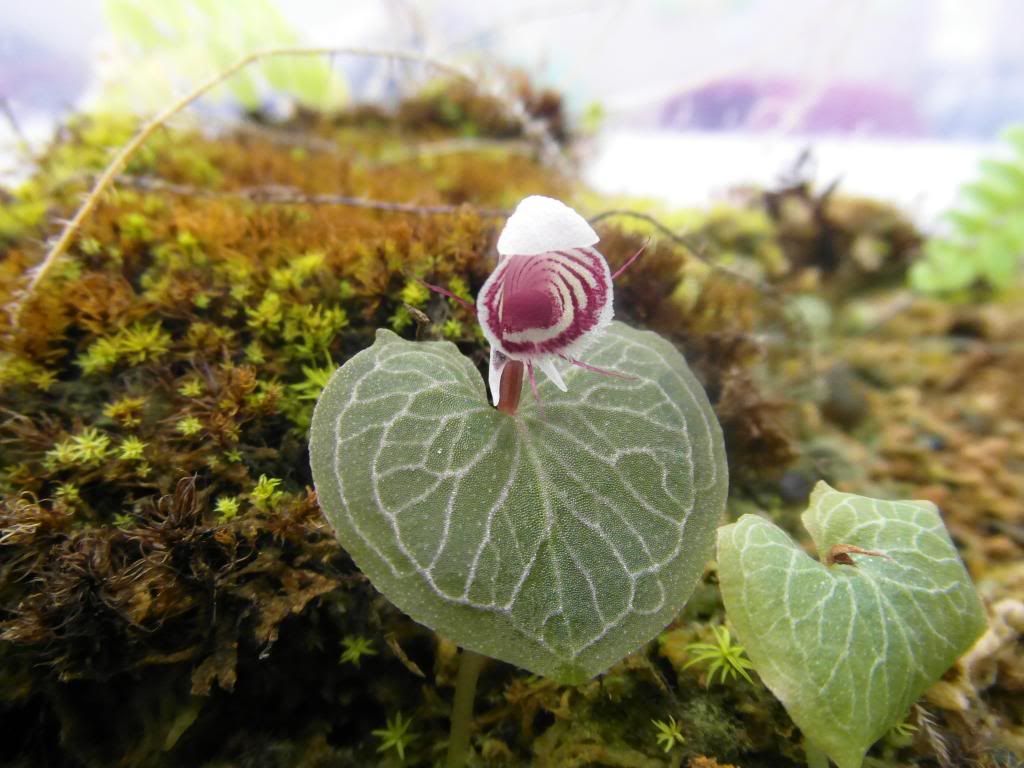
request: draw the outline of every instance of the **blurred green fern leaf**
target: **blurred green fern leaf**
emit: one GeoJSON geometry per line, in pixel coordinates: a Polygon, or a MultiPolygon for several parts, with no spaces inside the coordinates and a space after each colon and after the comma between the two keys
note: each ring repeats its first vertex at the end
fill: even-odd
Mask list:
{"type": "MultiPolygon", "coordinates": [[[[271,0],[248,0],[244,3],[229,3],[218,0],[169,0],[157,3],[144,0],[105,0],[106,15],[121,57],[126,60],[116,64],[104,96],[108,107],[151,110],[165,105],[175,95],[226,68],[242,56],[262,48],[300,46],[302,41],[271,0]]],[[[328,111],[339,107],[347,101],[348,90],[341,76],[333,71],[327,58],[303,56],[268,59],[239,72],[214,92],[215,97],[228,98],[247,110],[258,108],[269,94],[284,95],[309,108],[328,111]]]]}
{"type": "Polygon", "coordinates": [[[979,178],[961,188],[959,207],[946,215],[947,235],[931,239],[926,245],[923,258],[915,264],[910,273],[910,284],[916,291],[936,295],[950,295],[975,286],[982,286],[995,291],[1008,290],[1018,276],[1024,252],[1024,125],[1013,127],[1006,132],[1005,138],[1009,151],[1006,159],[987,159],[979,163],[979,178]]]}

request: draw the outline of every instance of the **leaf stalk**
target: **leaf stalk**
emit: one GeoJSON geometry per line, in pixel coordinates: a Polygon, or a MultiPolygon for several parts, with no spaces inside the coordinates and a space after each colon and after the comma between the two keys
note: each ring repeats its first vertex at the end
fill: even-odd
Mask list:
{"type": "Polygon", "coordinates": [[[488,657],[463,648],[460,655],[459,668],[457,673],[454,698],[451,715],[451,726],[446,764],[446,768],[461,768],[465,767],[469,746],[469,740],[472,723],[473,706],[478,676],[488,657]]]}

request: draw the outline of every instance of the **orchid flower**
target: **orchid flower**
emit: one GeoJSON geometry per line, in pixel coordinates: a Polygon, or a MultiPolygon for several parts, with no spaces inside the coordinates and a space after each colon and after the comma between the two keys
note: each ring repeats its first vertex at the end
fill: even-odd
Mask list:
{"type": "MultiPolygon", "coordinates": [[[[508,410],[514,414],[525,368],[534,397],[538,400],[535,369],[539,368],[561,391],[568,391],[557,364],[563,361],[595,372],[628,378],[622,374],[597,368],[580,361],[579,356],[613,320],[613,280],[642,253],[642,248],[613,275],[604,256],[593,247],[600,238],[582,216],[559,200],[537,195],[523,199],[506,222],[497,242],[499,263],[478,294],[475,310],[485,336],[490,345],[489,386],[493,405],[502,407],[506,397],[512,399],[508,410]]],[[[441,293],[457,299],[442,288],[428,286],[441,293]]]]}

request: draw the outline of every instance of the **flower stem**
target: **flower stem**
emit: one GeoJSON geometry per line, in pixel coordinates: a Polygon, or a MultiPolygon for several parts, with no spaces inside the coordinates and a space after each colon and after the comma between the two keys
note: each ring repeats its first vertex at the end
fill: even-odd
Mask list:
{"type": "Polygon", "coordinates": [[[451,715],[451,726],[446,764],[446,768],[461,768],[465,767],[468,750],[474,699],[478,677],[487,657],[463,648],[460,655],[459,667],[456,679],[455,693],[451,715]]]}
{"type": "Polygon", "coordinates": [[[509,360],[501,372],[499,387],[499,397],[497,406],[498,410],[510,415],[516,415],[522,392],[525,366],[520,360],[509,360]]]}

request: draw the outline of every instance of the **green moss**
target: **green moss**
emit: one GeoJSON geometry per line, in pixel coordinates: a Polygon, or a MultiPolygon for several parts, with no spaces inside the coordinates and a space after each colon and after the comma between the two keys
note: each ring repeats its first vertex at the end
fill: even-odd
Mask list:
{"type": "Polygon", "coordinates": [[[218,522],[225,523],[229,522],[237,516],[240,510],[240,504],[237,497],[229,497],[225,496],[217,499],[214,507],[217,517],[218,522]]]}
{"type": "Polygon", "coordinates": [[[199,419],[194,416],[187,416],[176,422],[176,428],[179,433],[187,437],[193,436],[198,434],[202,431],[203,426],[199,419]]]}
{"type": "Polygon", "coordinates": [[[269,478],[265,475],[260,475],[256,485],[249,494],[254,506],[258,509],[265,510],[271,509],[279,503],[284,492],[277,490],[282,481],[277,478],[269,478]]]}
{"type": "Polygon", "coordinates": [[[378,654],[374,647],[371,639],[363,636],[347,636],[342,639],[344,650],[340,658],[341,663],[348,663],[359,667],[364,656],[374,656],[378,654]]]}
{"type": "Polygon", "coordinates": [[[406,750],[416,738],[416,734],[408,731],[412,723],[412,719],[404,719],[403,713],[399,712],[393,717],[388,717],[385,727],[373,730],[372,734],[380,740],[380,744],[377,749],[378,752],[387,752],[394,749],[399,759],[404,763],[406,750]]]}
{"type": "Polygon", "coordinates": [[[694,665],[702,665],[706,667],[707,678],[706,685],[710,686],[718,673],[720,683],[725,684],[731,680],[740,677],[753,685],[753,681],[748,671],[753,669],[753,664],[746,658],[743,646],[732,641],[729,630],[721,626],[713,626],[713,642],[701,642],[687,644],[686,651],[692,658],[681,667],[685,669],[694,665]]]}
{"type": "Polygon", "coordinates": [[[404,303],[414,307],[422,307],[430,297],[430,292],[423,284],[418,281],[409,281],[403,288],[400,294],[400,299],[404,303]]]}
{"type": "Polygon", "coordinates": [[[123,461],[142,461],[144,457],[144,452],[147,444],[143,442],[134,436],[128,436],[122,440],[118,448],[117,454],[119,459],[123,461]]]}
{"type": "Polygon", "coordinates": [[[197,379],[188,379],[178,387],[177,391],[182,397],[191,398],[199,398],[203,393],[203,386],[201,381],[197,379]]]}
{"type": "Polygon", "coordinates": [[[162,327],[159,321],[149,323],[136,323],[129,327],[118,330],[113,336],[100,338],[90,345],[78,359],[78,363],[85,375],[94,375],[107,372],[119,364],[138,365],[158,359],[169,351],[173,339],[162,327]]]}
{"type": "Polygon", "coordinates": [[[667,753],[671,751],[676,747],[685,743],[685,739],[674,717],[669,716],[668,721],[653,719],[652,723],[655,727],[656,731],[655,738],[659,746],[667,753]]]}

